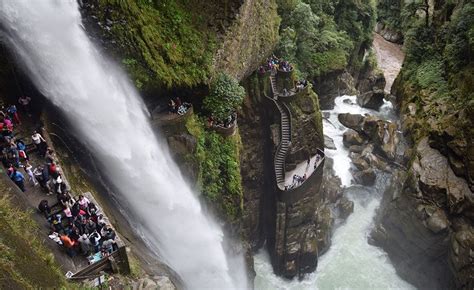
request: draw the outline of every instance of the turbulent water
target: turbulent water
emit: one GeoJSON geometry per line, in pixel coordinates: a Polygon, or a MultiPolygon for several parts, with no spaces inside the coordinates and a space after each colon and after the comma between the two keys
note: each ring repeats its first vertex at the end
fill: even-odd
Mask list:
{"type": "Polygon", "coordinates": [[[397,276],[394,268],[384,251],[368,244],[367,238],[372,226],[375,212],[380,203],[382,190],[386,185],[386,178],[382,175],[378,175],[376,186],[372,187],[350,186],[352,177],[350,172],[351,162],[348,156],[348,150],[344,148],[342,141],[342,135],[346,128],[339,122],[337,117],[339,113],[363,114],[368,113],[388,119],[393,118],[391,106],[387,103],[377,112],[361,108],[355,102],[355,96],[342,96],[335,99],[336,107],[329,111],[329,122],[324,120],[324,133],[334,139],[337,150],[325,150],[326,156],[334,158],[334,170],[341,179],[343,185],[348,187],[345,194],[354,202],[354,213],[335,231],[329,251],[320,257],[317,271],[309,275],[302,281],[295,280],[291,281],[285,280],[274,275],[266,251],[262,250],[255,256],[255,267],[257,274],[254,287],[259,290],[266,289],[377,289],[395,288],[400,289],[412,289],[412,286],[397,276]]]}
{"type": "Polygon", "coordinates": [[[123,73],[101,55],[88,38],[81,25],[81,17],[75,0],[0,0],[0,16],[2,35],[18,57],[37,87],[51,102],[64,111],[79,133],[84,144],[88,146],[106,169],[104,173],[113,183],[114,187],[120,189],[117,199],[142,237],[180,276],[187,288],[198,289],[247,289],[243,257],[227,257],[222,246],[223,232],[203,211],[193,192],[184,181],[176,165],[172,162],[165,146],[159,143],[152,131],[145,108],[140,98],[123,73]]]}

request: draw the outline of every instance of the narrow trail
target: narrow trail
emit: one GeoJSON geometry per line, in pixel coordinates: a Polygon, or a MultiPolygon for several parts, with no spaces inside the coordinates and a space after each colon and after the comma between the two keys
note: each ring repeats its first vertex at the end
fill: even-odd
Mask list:
{"type": "Polygon", "coordinates": [[[378,34],[374,33],[374,37],[373,46],[376,54],[378,66],[383,72],[386,80],[385,91],[389,94],[392,86],[392,85],[400,70],[404,60],[404,54],[400,45],[386,41],[383,37],[378,34]]]}

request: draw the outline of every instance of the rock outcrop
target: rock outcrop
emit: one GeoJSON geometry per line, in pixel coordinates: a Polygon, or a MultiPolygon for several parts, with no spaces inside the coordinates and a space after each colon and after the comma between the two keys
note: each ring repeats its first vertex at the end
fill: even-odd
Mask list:
{"type": "Polygon", "coordinates": [[[384,101],[385,94],[383,90],[384,89],[375,89],[377,90],[372,90],[364,93],[357,96],[357,103],[362,107],[370,109],[377,110],[383,105],[384,101]]]}
{"type": "Polygon", "coordinates": [[[429,145],[428,138],[423,138],[417,146],[412,166],[406,174],[400,172],[394,175],[393,185],[390,192],[386,192],[372,236],[373,242],[386,250],[394,263],[400,275],[420,288],[443,289],[455,287],[469,289],[474,285],[472,273],[474,273],[473,255],[474,249],[474,230],[473,226],[474,208],[474,196],[465,179],[457,177],[449,165],[448,159],[429,145]]]}

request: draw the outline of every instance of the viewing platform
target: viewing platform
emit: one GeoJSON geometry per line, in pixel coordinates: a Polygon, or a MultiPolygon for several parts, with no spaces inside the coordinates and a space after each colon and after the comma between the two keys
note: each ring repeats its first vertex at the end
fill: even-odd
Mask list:
{"type": "Polygon", "coordinates": [[[228,137],[234,135],[237,130],[237,119],[234,119],[227,127],[222,125],[212,125],[210,128],[224,137],[228,137]]]}

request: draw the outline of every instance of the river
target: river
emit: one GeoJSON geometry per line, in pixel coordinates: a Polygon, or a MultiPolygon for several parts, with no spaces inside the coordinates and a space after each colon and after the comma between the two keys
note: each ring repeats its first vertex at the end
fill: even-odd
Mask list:
{"type": "MultiPolygon", "coordinates": [[[[414,287],[399,277],[385,252],[381,249],[368,244],[368,236],[373,226],[373,221],[376,210],[380,204],[383,192],[387,185],[388,175],[378,174],[376,183],[374,187],[351,186],[352,175],[349,170],[351,166],[348,150],[343,146],[342,135],[347,128],[340,123],[337,117],[339,113],[366,114],[375,115],[387,120],[397,121],[391,103],[387,102],[377,111],[362,108],[356,104],[356,96],[340,96],[335,99],[335,106],[333,110],[326,111],[329,115],[329,120],[324,120],[324,133],[333,139],[337,150],[325,150],[326,156],[334,159],[334,170],[341,179],[342,185],[346,187],[345,192],[346,196],[354,202],[354,211],[344,223],[335,229],[332,239],[332,244],[328,252],[320,257],[316,272],[308,275],[300,282],[296,279],[289,281],[274,275],[267,252],[263,249],[255,255],[255,268],[257,275],[255,282],[255,288],[259,290],[282,289],[401,289],[414,289],[414,287]]],[[[380,69],[382,69],[387,81],[386,92],[390,89],[403,61],[403,54],[398,46],[387,42],[376,34],[374,41],[374,49],[376,53],[380,69]]]]}

